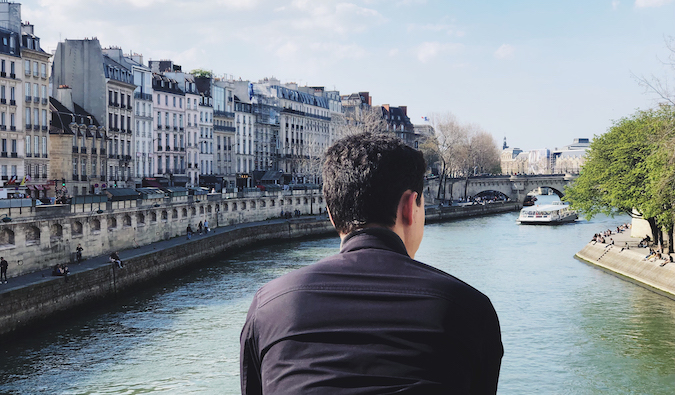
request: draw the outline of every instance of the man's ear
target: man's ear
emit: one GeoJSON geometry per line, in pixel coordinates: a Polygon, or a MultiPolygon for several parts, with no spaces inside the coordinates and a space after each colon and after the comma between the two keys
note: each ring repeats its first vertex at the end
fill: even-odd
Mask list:
{"type": "Polygon", "coordinates": [[[416,206],[416,201],[418,194],[410,190],[406,190],[403,194],[399,203],[399,212],[403,224],[409,226],[413,224],[414,218],[414,209],[416,206]]]}

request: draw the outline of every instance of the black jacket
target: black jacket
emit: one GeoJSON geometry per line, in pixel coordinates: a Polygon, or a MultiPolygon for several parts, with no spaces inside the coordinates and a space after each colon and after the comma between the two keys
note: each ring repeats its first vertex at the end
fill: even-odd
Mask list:
{"type": "Polygon", "coordinates": [[[250,307],[241,336],[241,384],[243,394],[377,394],[400,393],[431,394],[495,394],[503,351],[497,315],[489,299],[477,290],[451,275],[411,259],[399,237],[388,229],[370,228],[351,233],[343,242],[340,253],[271,281],[257,292],[250,307]]]}

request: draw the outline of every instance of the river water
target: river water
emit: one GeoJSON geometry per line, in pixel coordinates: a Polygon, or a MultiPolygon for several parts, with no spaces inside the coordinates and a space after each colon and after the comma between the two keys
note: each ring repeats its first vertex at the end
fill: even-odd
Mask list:
{"type": "MultiPolygon", "coordinates": [[[[499,394],[675,394],[675,302],[573,258],[594,233],[628,222],[628,217],[601,218],[554,227],[516,225],[516,212],[428,225],[417,258],[461,278],[489,296],[499,314],[505,351],[499,383],[499,394]]],[[[0,343],[0,394],[239,394],[238,338],[252,295],[264,282],[338,251],[339,239],[331,238],[272,245],[223,257],[180,274],[176,278],[71,318],[66,318],[27,339],[0,343]]]]}

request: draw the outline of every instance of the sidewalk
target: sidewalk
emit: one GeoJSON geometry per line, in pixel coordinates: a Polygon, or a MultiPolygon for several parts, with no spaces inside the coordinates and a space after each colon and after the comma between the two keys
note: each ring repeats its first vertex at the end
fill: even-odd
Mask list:
{"type": "MultiPolygon", "coordinates": [[[[316,220],[327,217],[324,215],[316,215],[310,216],[306,215],[298,218],[286,219],[277,219],[231,225],[211,229],[208,235],[204,234],[193,233],[191,240],[187,240],[186,234],[166,240],[153,243],[135,248],[119,251],[120,259],[124,262],[131,258],[147,254],[157,250],[161,250],[166,248],[191,242],[198,239],[228,232],[237,229],[253,227],[265,224],[269,224],[289,222],[301,222],[311,220],[316,220]]],[[[8,283],[4,283],[0,284],[0,294],[23,288],[27,286],[49,281],[65,281],[65,278],[61,276],[52,276],[52,267],[46,268],[40,271],[26,274],[14,277],[11,277],[12,261],[8,269],[8,283]]],[[[109,254],[101,255],[92,257],[88,257],[85,250],[82,255],[85,260],[80,263],[68,264],[70,275],[110,265],[109,258],[109,254]]]]}

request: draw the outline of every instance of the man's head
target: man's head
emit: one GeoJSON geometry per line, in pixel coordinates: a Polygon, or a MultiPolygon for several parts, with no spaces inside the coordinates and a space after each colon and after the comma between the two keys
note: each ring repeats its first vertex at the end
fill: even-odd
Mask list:
{"type": "Polygon", "coordinates": [[[377,225],[391,228],[396,223],[398,206],[404,193],[409,190],[416,193],[416,204],[421,205],[426,164],[421,152],[406,145],[399,139],[390,135],[363,133],[346,137],[335,142],[326,152],[323,173],[324,184],[323,191],[326,203],[337,231],[343,235],[368,225],[377,225]]]}

